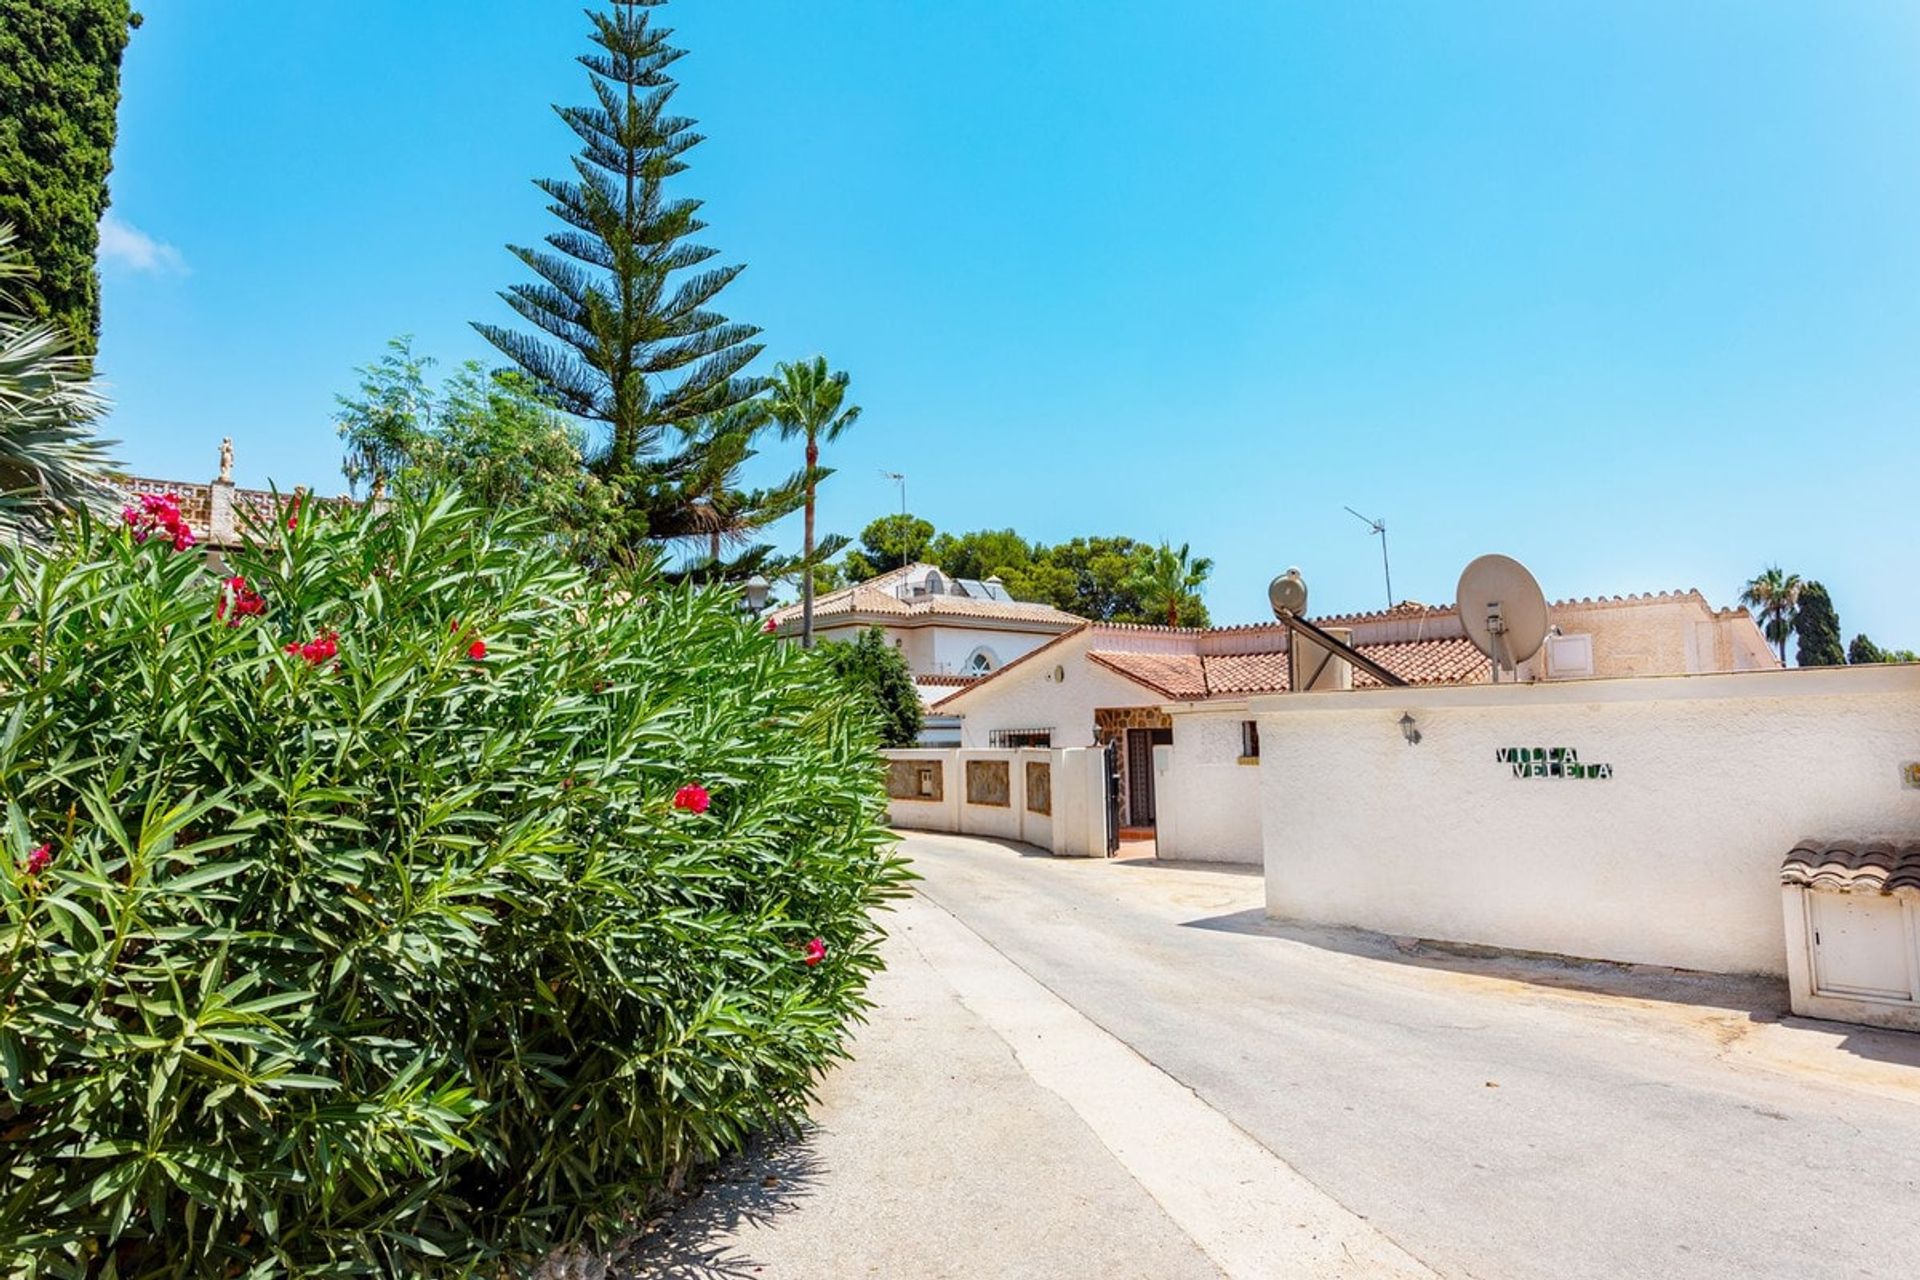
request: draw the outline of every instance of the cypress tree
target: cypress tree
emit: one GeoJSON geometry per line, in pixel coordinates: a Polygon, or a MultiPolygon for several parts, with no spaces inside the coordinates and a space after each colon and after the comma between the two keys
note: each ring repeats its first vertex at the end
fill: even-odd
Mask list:
{"type": "Polygon", "coordinates": [[[1818,581],[1808,581],[1801,586],[1798,598],[1798,608],[1793,621],[1793,628],[1797,636],[1796,664],[1801,667],[1845,665],[1847,660],[1839,620],[1828,590],[1818,581]]]}
{"type": "Polygon", "coordinates": [[[690,119],[670,111],[677,84],[668,70],[685,52],[669,44],[670,29],[653,25],[650,12],[665,0],[613,0],[606,12],[590,13],[594,48],[577,60],[588,70],[594,104],[554,109],[581,140],[572,178],[537,181],[563,227],[544,238],[547,248],[508,246],[538,279],[513,286],[500,296],[540,333],[531,334],[486,323],[475,326],[563,409],[604,428],[605,440],[589,465],[619,493],[624,525],[615,535],[628,547],[644,537],[687,537],[700,527],[687,511],[689,486],[706,466],[697,422],[758,395],[768,384],[741,372],[762,350],[755,327],[729,321],[710,307],[742,266],[704,267],[717,251],[692,240],[703,228],[699,201],[667,193],[670,181],[687,168],[686,153],[702,140],[690,119]]]}
{"type": "Polygon", "coordinates": [[[53,320],[69,332],[72,350],[88,358],[96,351],[99,326],[99,283],[95,264],[99,223],[108,203],[107,181],[117,126],[121,59],[131,31],[141,23],[127,0],[0,0],[0,225],[13,224],[19,245],[37,277],[19,286],[20,299],[32,317],[53,320]]]}

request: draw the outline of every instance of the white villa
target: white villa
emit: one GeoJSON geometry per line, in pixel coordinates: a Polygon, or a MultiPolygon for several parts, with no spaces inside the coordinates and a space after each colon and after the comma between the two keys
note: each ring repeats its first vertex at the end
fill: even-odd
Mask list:
{"type": "MultiPolygon", "coordinates": [[[[1159,856],[1261,863],[1258,779],[1259,729],[1248,700],[1290,691],[1289,632],[1277,623],[1197,630],[1085,622],[932,703],[933,714],[959,717],[959,745],[969,749],[1070,748],[1121,742],[1123,825],[1155,836],[1159,856]]],[[[1522,683],[1775,669],[1780,663],[1745,609],[1713,609],[1698,590],[1602,599],[1564,600],[1548,606],[1552,632],[1545,647],[1516,673],[1522,683]]],[[[1414,686],[1485,684],[1490,679],[1488,660],[1468,638],[1456,608],[1404,602],[1391,610],[1317,620],[1377,664],[1414,686]]],[[[1353,689],[1379,686],[1367,671],[1338,666],[1353,689]]]]}
{"type": "MultiPolygon", "coordinates": [[[[814,603],[814,635],[819,640],[852,641],[868,628],[879,626],[903,656],[930,711],[924,741],[929,745],[959,745],[958,721],[934,712],[932,705],[1083,625],[1083,619],[1041,603],[1015,600],[997,577],[982,581],[952,577],[931,564],[917,563],[817,597],[814,603]]],[[[771,613],[771,627],[783,637],[799,636],[802,608],[796,603],[771,613]]]]}

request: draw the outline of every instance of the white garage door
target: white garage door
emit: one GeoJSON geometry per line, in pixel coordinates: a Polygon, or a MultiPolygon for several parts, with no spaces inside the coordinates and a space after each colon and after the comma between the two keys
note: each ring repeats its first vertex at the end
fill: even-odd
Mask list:
{"type": "Polygon", "coordinates": [[[1814,941],[1814,984],[1817,993],[1911,1002],[1917,999],[1915,945],[1911,913],[1901,899],[1876,893],[1839,893],[1815,891],[1809,895],[1814,941]]]}

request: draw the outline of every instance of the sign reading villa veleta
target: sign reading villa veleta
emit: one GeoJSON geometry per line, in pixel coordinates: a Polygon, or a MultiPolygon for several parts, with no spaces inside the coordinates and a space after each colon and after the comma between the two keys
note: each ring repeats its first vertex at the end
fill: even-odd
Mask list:
{"type": "Polygon", "coordinates": [[[1574,748],[1507,747],[1496,749],[1496,762],[1511,765],[1513,778],[1528,778],[1611,779],[1612,765],[1604,763],[1583,763],[1579,761],[1577,752],[1574,748]]]}

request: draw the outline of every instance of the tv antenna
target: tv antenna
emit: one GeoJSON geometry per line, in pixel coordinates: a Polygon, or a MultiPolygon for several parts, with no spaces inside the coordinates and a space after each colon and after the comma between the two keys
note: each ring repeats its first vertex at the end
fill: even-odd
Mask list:
{"type": "Polygon", "coordinates": [[[1456,590],[1457,610],[1470,640],[1490,659],[1492,682],[1500,683],[1502,669],[1511,673],[1540,650],[1549,631],[1548,603],[1534,577],[1521,563],[1505,555],[1489,554],[1475,559],[1463,571],[1456,590]]]}
{"type": "Polygon", "coordinates": [[[1380,536],[1387,597],[1387,607],[1390,611],[1395,604],[1391,584],[1390,562],[1388,558],[1387,527],[1383,518],[1379,519],[1366,517],[1349,505],[1344,509],[1367,525],[1371,533],[1380,536]]]}

